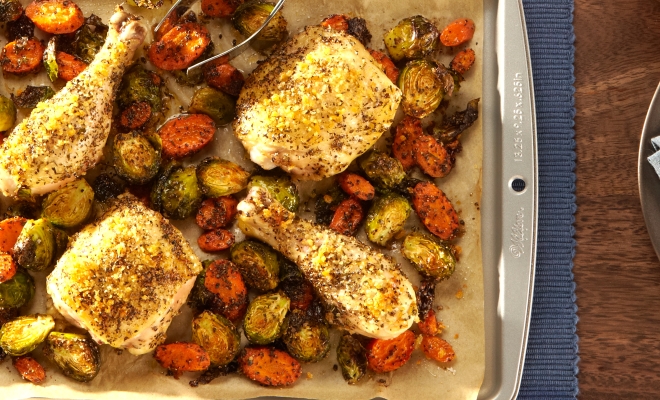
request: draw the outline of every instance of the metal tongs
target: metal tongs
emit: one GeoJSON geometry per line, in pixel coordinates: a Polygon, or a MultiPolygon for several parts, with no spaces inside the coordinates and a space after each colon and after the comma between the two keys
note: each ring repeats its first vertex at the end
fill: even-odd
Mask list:
{"type": "MultiPolygon", "coordinates": [[[[272,11],[261,26],[250,36],[242,42],[223,52],[191,66],[186,69],[186,74],[190,73],[190,71],[199,67],[207,63],[222,57],[227,56],[231,59],[243,52],[247,47],[246,45],[250,43],[268,24],[284,4],[285,0],[278,0],[272,11]]],[[[170,15],[180,6],[182,6],[190,8],[197,0],[177,0],[172,6],[155,28],[155,33],[159,30],[170,15]]]]}

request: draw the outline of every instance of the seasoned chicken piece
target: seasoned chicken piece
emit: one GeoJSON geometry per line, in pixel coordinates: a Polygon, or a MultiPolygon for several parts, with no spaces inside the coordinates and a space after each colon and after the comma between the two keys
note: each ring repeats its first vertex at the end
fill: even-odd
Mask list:
{"type": "Polygon", "coordinates": [[[94,60],[79,76],[70,81],[53,97],[37,105],[30,115],[17,125],[0,149],[0,190],[7,196],[14,196],[22,189],[29,189],[33,195],[48,193],[83,175],[98,162],[110,131],[113,103],[116,90],[126,67],[130,65],[134,52],[142,43],[147,32],[145,25],[123,11],[118,11],[111,17],[106,41],[94,60]]]}
{"type": "Polygon", "coordinates": [[[332,307],[332,318],[346,329],[352,332],[375,338],[389,339],[397,336],[409,328],[417,317],[417,310],[415,293],[412,285],[392,260],[352,237],[341,235],[331,230],[298,218],[271,197],[266,189],[254,186],[249,192],[247,198],[238,204],[238,225],[245,234],[266,242],[296,264],[326,303],[332,307]]]}
{"type": "Polygon", "coordinates": [[[237,116],[233,126],[235,134],[249,152],[251,160],[267,170],[277,166],[303,180],[317,180],[340,173],[356,158],[370,148],[391,125],[401,98],[401,92],[382,71],[380,66],[358,40],[346,33],[313,26],[295,36],[265,62],[259,65],[247,79],[237,102],[237,116]]]}
{"type": "Polygon", "coordinates": [[[96,341],[117,348],[123,348],[136,355],[149,352],[165,340],[165,333],[172,319],[186,299],[195,282],[196,276],[202,269],[201,263],[182,234],[158,213],[146,207],[130,194],[123,194],[99,221],[86,227],[76,236],[47,279],[47,290],[52,298],[55,308],[71,323],[88,331],[96,341]]]}

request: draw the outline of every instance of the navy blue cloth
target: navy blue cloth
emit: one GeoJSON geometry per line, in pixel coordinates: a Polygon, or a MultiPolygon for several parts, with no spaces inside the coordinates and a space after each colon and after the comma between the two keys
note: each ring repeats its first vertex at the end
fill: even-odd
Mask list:
{"type": "Polygon", "coordinates": [[[537,262],[533,303],[528,345],[519,399],[551,398],[556,399],[574,399],[578,391],[577,373],[578,345],[576,326],[575,284],[572,271],[575,248],[574,231],[575,193],[574,88],[574,59],[573,0],[523,0],[533,71],[537,118],[539,169],[539,216],[537,262]]]}

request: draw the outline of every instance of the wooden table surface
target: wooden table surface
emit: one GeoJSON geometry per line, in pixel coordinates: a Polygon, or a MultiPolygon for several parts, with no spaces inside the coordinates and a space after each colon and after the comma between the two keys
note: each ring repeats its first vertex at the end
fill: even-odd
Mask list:
{"type": "Polygon", "coordinates": [[[577,176],[576,253],[574,264],[579,321],[578,326],[580,361],[579,383],[581,399],[660,399],[660,266],[646,230],[640,204],[637,175],[637,158],[641,131],[649,104],[660,79],[660,0],[629,0],[623,1],[575,0],[574,23],[576,37],[575,82],[577,176]]]}

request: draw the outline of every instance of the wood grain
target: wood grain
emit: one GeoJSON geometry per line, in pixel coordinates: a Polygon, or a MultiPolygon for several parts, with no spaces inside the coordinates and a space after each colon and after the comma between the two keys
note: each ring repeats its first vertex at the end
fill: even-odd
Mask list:
{"type": "Polygon", "coordinates": [[[574,263],[579,320],[578,327],[580,359],[579,383],[581,399],[660,399],[660,263],[653,249],[645,227],[640,204],[637,177],[637,157],[642,127],[648,106],[660,79],[660,0],[601,1],[597,0],[575,0],[574,24],[576,36],[576,116],[577,188],[576,238],[578,243],[574,263]]]}

